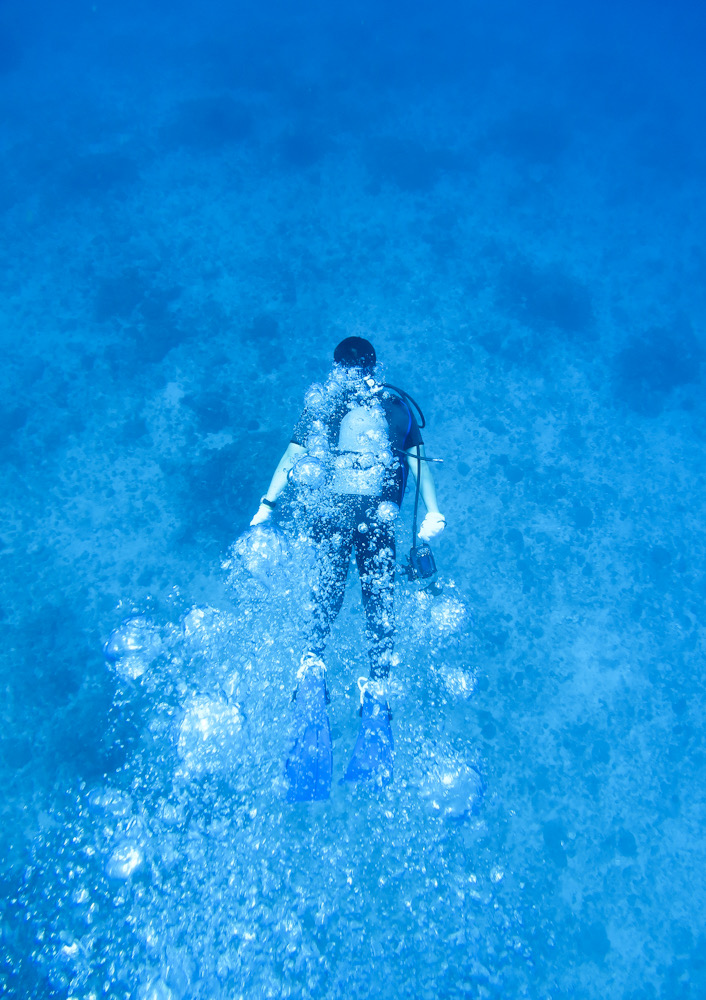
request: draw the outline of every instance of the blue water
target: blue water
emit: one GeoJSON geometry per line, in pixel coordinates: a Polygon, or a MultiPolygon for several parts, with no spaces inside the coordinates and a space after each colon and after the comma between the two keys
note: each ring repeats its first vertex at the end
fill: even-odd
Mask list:
{"type": "MultiPolygon", "coordinates": [[[[3,498],[0,531],[2,861],[1,992],[10,997],[153,1000],[356,997],[692,1000],[706,995],[704,672],[704,500],[706,259],[703,14],[702,5],[474,2],[333,4],[5,0],[0,7],[0,448],[3,498]],[[446,531],[434,549],[445,590],[436,597],[401,582],[397,594],[399,661],[391,686],[396,782],[383,792],[339,786],[357,732],[357,677],[365,671],[363,620],[355,573],[328,652],[335,783],[329,803],[288,806],[284,778],[292,684],[301,649],[312,555],[286,503],[263,556],[246,529],[298,416],[308,384],[325,379],[334,345],[348,334],[370,337],[388,378],[421,402],[446,531]]],[[[412,514],[408,496],[398,536],[404,553],[412,514]]]]}

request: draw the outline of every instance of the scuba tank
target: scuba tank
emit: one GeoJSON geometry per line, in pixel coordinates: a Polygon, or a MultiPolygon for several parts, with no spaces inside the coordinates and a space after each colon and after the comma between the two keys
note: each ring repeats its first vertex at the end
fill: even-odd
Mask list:
{"type": "Polygon", "coordinates": [[[394,461],[386,415],[380,402],[366,385],[357,386],[338,372],[334,372],[325,386],[313,385],[305,395],[305,405],[312,415],[306,442],[307,453],[294,466],[290,477],[299,485],[337,495],[382,497],[388,472],[394,461]]]}
{"type": "Polygon", "coordinates": [[[386,468],[391,464],[393,458],[389,440],[389,431],[384,411],[377,400],[371,400],[351,407],[342,418],[340,424],[337,450],[333,458],[330,489],[333,493],[363,496],[382,496],[386,468]]]}

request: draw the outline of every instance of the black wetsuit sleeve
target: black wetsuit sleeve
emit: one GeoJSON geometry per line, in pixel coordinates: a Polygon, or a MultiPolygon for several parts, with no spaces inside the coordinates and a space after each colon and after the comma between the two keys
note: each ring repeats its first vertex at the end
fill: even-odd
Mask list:
{"type": "Polygon", "coordinates": [[[306,447],[311,428],[312,418],[310,412],[305,410],[301,415],[294,428],[290,441],[306,449],[306,447]]]}
{"type": "Polygon", "coordinates": [[[390,444],[396,458],[390,470],[383,494],[384,498],[401,505],[407,483],[408,469],[405,452],[423,443],[420,429],[412,409],[407,402],[398,396],[389,395],[383,400],[389,431],[390,444]]]}
{"type": "Polygon", "coordinates": [[[390,442],[393,450],[399,453],[405,452],[419,444],[423,444],[421,432],[411,406],[404,400],[397,396],[389,396],[384,403],[390,434],[390,442]]]}
{"type": "Polygon", "coordinates": [[[411,419],[403,447],[404,452],[410,449],[423,444],[423,440],[421,430],[413,413],[410,407],[410,413],[411,419]]]}

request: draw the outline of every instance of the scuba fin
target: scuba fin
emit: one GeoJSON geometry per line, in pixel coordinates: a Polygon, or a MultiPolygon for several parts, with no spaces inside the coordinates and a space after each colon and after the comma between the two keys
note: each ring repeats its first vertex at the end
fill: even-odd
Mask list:
{"type": "Polygon", "coordinates": [[[393,756],[394,744],[391,727],[391,712],[385,697],[371,691],[372,683],[368,682],[362,689],[361,725],[352,756],[345,774],[345,781],[373,781],[382,786],[390,784],[393,779],[393,756]]]}
{"type": "Polygon", "coordinates": [[[324,663],[318,658],[311,657],[303,662],[299,672],[299,682],[294,696],[295,708],[295,741],[285,764],[286,775],[289,786],[287,797],[289,802],[305,802],[323,800],[329,798],[332,776],[332,741],[329,721],[326,709],[327,695],[324,663]]]}

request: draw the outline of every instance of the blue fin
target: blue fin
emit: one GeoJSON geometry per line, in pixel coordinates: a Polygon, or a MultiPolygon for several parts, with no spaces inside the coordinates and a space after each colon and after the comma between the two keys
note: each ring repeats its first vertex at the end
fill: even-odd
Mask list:
{"type": "Polygon", "coordinates": [[[345,781],[373,781],[383,786],[390,784],[393,779],[393,756],[394,744],[391,727],[391,714],[387,702],[378,699],[366,690],[363,697],[361,726],[353,753],[345,775],[345,781]]]}
{"type": "Polygon", "coordinates": [[[332,741],[329,721],[326,709],[325,672],[310,670],[301,678],[295,696],[295,741],[284,766],[289,786],[287,798],[289,802],[307,802],[327,799],[330,794],[332,775],[332,741]]]}

